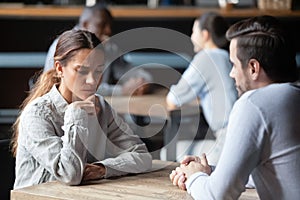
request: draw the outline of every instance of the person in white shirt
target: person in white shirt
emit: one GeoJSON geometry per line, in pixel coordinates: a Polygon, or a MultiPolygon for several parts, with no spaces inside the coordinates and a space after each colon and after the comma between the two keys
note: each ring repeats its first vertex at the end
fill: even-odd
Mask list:
{"type": "Polygon", "coordinates": [[[298,117],[300,112],[300,85],[297,81],[298,77],[295,59],[295,53],[290,39],[276,18],[269,16],[258,16],[241,21],[231,26],[227,32],[227,37],[230,41],[230,58],[233,65],[230,75],[235,81],[237,90],[240,97],[234,106],[230,116],[224,148],[217,166],[213,172],[207,161],[205,154],[200,157],[188,156],[181,161],[181,165],[170,173],[170,180],[181,189],[187,189],[194,199],[237,199],[245,189],[248,178],[251,174],[260,199],[299,200],[300,176],[300,125],[298,117]]]}
{"type": "Polygon", "coordinates": [[[14,125],[13,146],[13,152],[16,157],[16,175],[14,189],[56,180],[69,185],[77,185],[84,181],[86,181],[123,175],[130,173],[137,173],[144,172],[150,169],[152,164],[152,158],[145,145],[139,138],[105,101],[103,97],[96,94],[104,69],[104,51],[99,39],[91,32],[73,29],[65,32],[59,37],[54,56],[54,67],[41,75],[28,96],[24,101],[22,105],[21,113],[14,125]]]}

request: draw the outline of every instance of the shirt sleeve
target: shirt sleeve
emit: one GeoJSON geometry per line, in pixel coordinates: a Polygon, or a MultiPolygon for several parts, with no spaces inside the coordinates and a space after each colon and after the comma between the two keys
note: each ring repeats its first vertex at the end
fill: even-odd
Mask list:
{"type": "Polygon", "coordinates": [[[225,144],[219,161],[214,172],[209,176],[199,172],[194,174],[187,180],[186,185],[188,193],[190,193],[194,199],[237,199],[245,189],[248,178],[252,170],[258,165],[260,158],[260,154],[266,135],[266,128],[264,120],[259,109],[245,98],[242,98],[235,104],[230,117],[225,144]]]}
{"type": "Polygon", "coordinates": [[[107,178],[113,176],[117,176],[124,175],[130,173],[139,173],[144,172],[152,168],[152,156],[148,151],[146,145],[142,142],[138,136],[134,134],[130,128],[116,112],[105,102],[106,112],[106,116],[108,116],[107,145],[106,153],[108,158],[100,162],[105,166],[107,170],[105,176],[107,178]]]}
{"type": "Polygon", "coordinates": [[[67,108],[64,118],[64,124],[62,128],[64,130],[64,134],[62,137],[58,136],[48,116],[51,111],[45,107],[38,105],[40,106],[34,106],[31,110],[26,112],[22,117],[21,130],[22,130],[21,134],[26,134],[21,137],[25,138],[25,145],[27,149],[40,165],[53,175],[57,180],[70,185],[78,185],[81,181],[84,168],[84,164],[86,159],[87,131],[87,113],[83,110],[70,107],[67,108]]]}
{"type": "Polygon", "coordinates": [[[194,100],[198,97],[198,95],[202,89],[205,85],[205,82],[202,75],[201,76],[202,71],[201,68],[203,64],[202,62],[205,60],[201,54],[196,56],[195,56],[189,66],[183,74],[179,81],[176,85],[172,85],[169,92],[167,96],[167,100],[173,103],[177,106],[179,107],[186,103],[190,102],[194,100]]]}

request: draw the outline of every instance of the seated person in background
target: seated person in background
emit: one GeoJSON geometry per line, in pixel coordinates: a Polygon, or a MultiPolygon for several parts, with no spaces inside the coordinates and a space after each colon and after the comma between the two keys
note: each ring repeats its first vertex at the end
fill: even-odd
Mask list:
{"type": "Polygon", "coordinates": [[[230,41],[230,58],[233,65],[230,75],[235,80],[238,93],[240,97],[235,104],[231,113],[224,147],[218,164],[213,172],[207,162],[206,157],[187,156],[182,162],[181,166],[172,171],[170,178],[173,184],[185,189],[196,199],[237,199],[245,189],[248,178],[251,174],[260,199],[283,199],[288,200],[299,199],[300,177],[300,125],[299,121],[300,105],[300,84],[294,81],[298,79],[296,71],[295,53],[292,44],[277,19],[270,16],[258,16],[238,22],[230,27],[227,33],[227,37],[230,41]]]}
{"type": "MultiPolygon", "coordinates": [[[[231,65],[229,58],[228,47],[228,42],[225,35],[228,28],[228,24],[222,16],[212,12],[204,13],[199,19],[195,20],[191,37],[194,47],[194,51],[197,53],[177,84],[172,86],[167,96],[167,104],[171,109],[192,101],[198,97],[200,97],[201,109],[208,124],[217,137],[216,142],[212,142],[212,148],[208,157],[211,164],[215,165],[217,162],[222,149],[223,141],[225,137],[226,130],[229,114],[233,105],[237,98],[237,94],[234,86],[234,82],[229,76],[231,65]]],[[[205,145],[201,141],[198,145],[205,145]]],[[[180,148],[180,141],[179,143],[178,148],[180,148]]]]}
{"type": "MultiPolygon", "coordinates": [[[[109,38],[112,32],[111,30],[113,18],[110,12],[103,4],[100,3],[90,7],[85,7],[79,19],[78,23],[73,29],[80,29],[89,31],[95,34],[100,40],[102,42],[106,52],[106,63],[109,63],[109,68],[108,66],[103,74],[102,81],[98,89],[97,93],[104,96],[111,95],[130,95],[132,94],[137,95],[141,95],[149,92],[150,88],[148,83],[151,82],[152,78],[150,74],[141,68],[135,69],[128,63],[124,60],[123,56],[119,57],[116,59],[114,58],[120,52],[116,44],[109,43],[109,38]],[[121,79],[122,76],[126,76],[125,77],[121,79]],[[110,60],[112,57],[114,60],[110,60]]],[[[49,48],[45,63],[44,72],[45,72],[54,67],[54,62],[53,57],[57,43],[57,38],[49,48]]]]}
{"type": "Polygon", "coordinates": [[[19,188],[56,180],[69,185],[76,185],[84,181],[123,175],[130,173],[140,173],[150,169],[152,158],[145,145],[132,131],[101,96],[95,94],[101,79],[104,68],[104,51],[98,38],[91,32],[80,30],[71,30],[63,33],[59,38],[54,56],[54,63],[55,67],[42,74],[27,98],[23,101],[21,114],[14,125],[13,151],[16,156],[16,176],[14,188],[19,188]]]}

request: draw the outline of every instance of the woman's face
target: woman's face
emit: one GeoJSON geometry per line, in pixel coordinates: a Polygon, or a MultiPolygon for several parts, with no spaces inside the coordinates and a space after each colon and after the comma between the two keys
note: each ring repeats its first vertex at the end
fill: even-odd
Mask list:
{"type": "Polygon", "coordinates": [[[192,31],[191,40],[193,44],[194,48],[194,52],[196,53],[200,51],[203,47],[203,40],[201,30],[199,24],[199,20],[195,20],[192,31]]]}
{"type": "MultiPolygon", "coordinates": [[[[66,66],[61,66],[61,72],[62,77],[60,87],[59,85],[59,90],[65,99],[70,103],[77,100],[84,100],[90,96],[95,94],[102,77],[102,73],[104,69],[104,55],[102,51],[96,50],[86,49],[82,49],[77,51],[75,55],[68,61],[66,66]]],[[[58,68],[57,67],[57,71],[60,71],[58,68]]]]}

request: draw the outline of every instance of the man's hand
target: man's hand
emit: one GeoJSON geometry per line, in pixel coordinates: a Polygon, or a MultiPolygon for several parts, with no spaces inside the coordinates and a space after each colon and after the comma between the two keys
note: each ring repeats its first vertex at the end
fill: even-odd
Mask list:
{"type": "Polygon", "coordinates": [[[211,168],[208,164],[208,162],[205,154],[201,154],[203,155],[199,158],[200,157],[187,157],[185,158],[180,166],[181,169],[187,179],[193,174],[197,172],[201,172],[205,173],[209,175],[211,174],[211,168]]]}
{"type": "Polygon", "coordinates": [[[180,163],[184,165],[188,165],[189,163],[193,161],[196,162],[201,163],[201,159],[197,156],[192,156],[188,155],[184,157],[184,158],[180,163]]]}
{"type": "Polygon", "coordinates": [[[180,167],[178,167],[174,170],[173,170],[169,176],[171,181],[173,184],[174,185],[179,187],[180,189],[185,190],[186,190],[186,188],[185,183],[186,179],[185,175],[180,167]]]}
{"type": "Polygon", "coordinates": [[[185,183],[189,177],[193,174],[197,172],[203,172],[208,174],[209,176],[211,173],[211,169],[207,161],[206,156],[204,153],[201,157],[193,156],[185,156],[185,157],[181,162],[180,167],[178,167],[174,170],[173,170],[169,176],[172,183],[176,186],[183,190],[186,190],[186,186],[185,183]]]}
{"type": "Polygon", "coordinates": [[[105,175],[106,171],[105,167],[103,165],[87,164],[86,165],[84,171],[82,180],[84,181],[100,179],[101,178],[105,175]]]}

